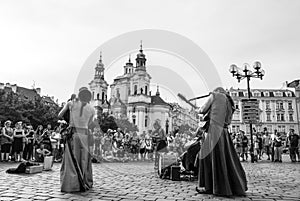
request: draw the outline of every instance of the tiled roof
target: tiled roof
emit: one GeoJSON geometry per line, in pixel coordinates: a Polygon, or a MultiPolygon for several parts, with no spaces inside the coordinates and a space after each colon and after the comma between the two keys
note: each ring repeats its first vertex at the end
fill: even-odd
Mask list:
{"type": "Polygon", "coordinates": [[[21,95],[25,97],[26,98],[31,99],[35,99],[36,97],[40,97],[39,96],[35,90],[33,89],[28,89],[23,87],[19,87],[18,85],[17,90],[16,92],[21,95]]]}
{"type": "Polygon", "coordinates": [[[159,95],[154,95],[156,96],[151,96],[151,104],[154,105],[162,105],[171,106],[163,100],[159,95]]]}

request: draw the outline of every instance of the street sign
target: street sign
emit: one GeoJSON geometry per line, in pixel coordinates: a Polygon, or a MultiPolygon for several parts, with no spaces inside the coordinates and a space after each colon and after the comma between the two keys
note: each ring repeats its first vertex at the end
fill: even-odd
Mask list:
{"type": "Polygon", "coordinates": [[[243,99],[241,100],[242,104],[242,117],[243,123],[250,124],[255,124],[259,122],[259,103],[257,99],[243,99]]]}

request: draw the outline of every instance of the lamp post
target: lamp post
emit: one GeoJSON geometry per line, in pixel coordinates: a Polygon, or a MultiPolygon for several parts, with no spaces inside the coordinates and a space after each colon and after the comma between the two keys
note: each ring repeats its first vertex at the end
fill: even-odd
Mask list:
{"type": "MultiPolygon", "coordinates": [[[[254,70],[254,72],[253,73],[250,69],[250,65],[247,63],[244,64],[242,69],[236,66],[238,65],[232,64],[229,69],[229,70],[233,77],[235,77],[238,81],[239,82],[244,79],[248,80],[247,81],[247,85],[248,97],[249,100],[251,98],[250,87],[250,78],[260,78],[262,81],[263,76],[265,75],[265,71],[261,68],[261,64],[259,61],[255,61],[253,66],[254,70]]],[[[253,131],[252,124],[250,121],[249,125],[250,129],[250,135],[251,141],[250,148],[251,162],[254,163],[253,136],[253,131]]]]}

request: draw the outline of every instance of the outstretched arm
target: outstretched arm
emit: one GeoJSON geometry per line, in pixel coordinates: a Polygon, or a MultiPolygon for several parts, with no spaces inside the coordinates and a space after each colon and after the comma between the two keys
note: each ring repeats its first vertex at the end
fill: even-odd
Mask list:
{"type": "Polygon", "coordinates": [[[71,103],[70,100],[67,104],[66,103],[60,112],[59,111],[58,117],[61,118],[62,118],[62,117],[69,108],[69,107],[71,103]]]}

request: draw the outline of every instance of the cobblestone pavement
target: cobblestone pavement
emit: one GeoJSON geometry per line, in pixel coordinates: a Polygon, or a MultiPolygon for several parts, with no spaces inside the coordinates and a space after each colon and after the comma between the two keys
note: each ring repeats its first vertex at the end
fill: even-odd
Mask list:
{"type": "Polygon", "coordinates": [[[252,164],[248,162],[243,163],[248,179],[248,191],[246,197],[236,197],[228,198],[209,195],[201,195],[196,193],[195,189],[197,182],[161,180],[154,175],[153,163],[145,162],[113,163],[109,163],[93,164],[94,178],[94,186],[92,190],[82,193],[60,193],[59,174],[60,164],[54,164],[53,170],[31,175],[18,175],[6,174],[5,170],[12,167],[16,167],[17,163],[0,163],[0,200],[47,200],[51,201],[62,200],[156,200],[236,200],[300,200],[300,163],[291,163],[286,155],[282,163],[272,163],[268,161],[261,161],[258,163],[252,164]]]}

